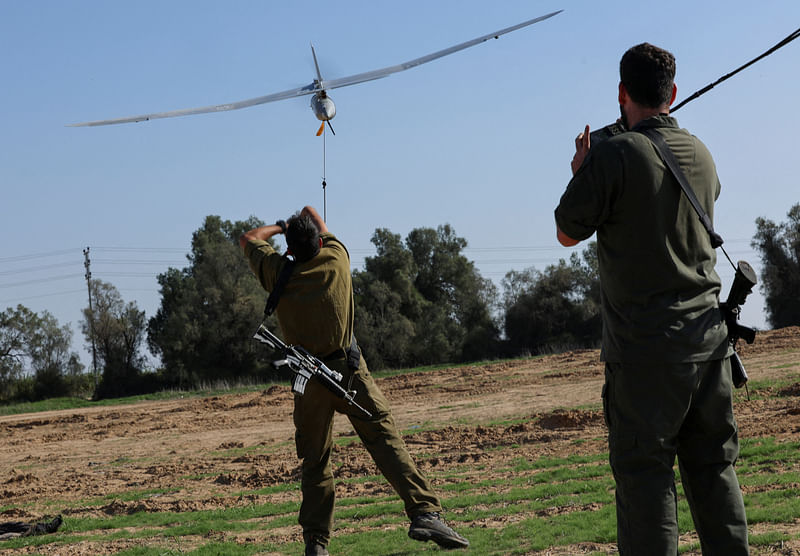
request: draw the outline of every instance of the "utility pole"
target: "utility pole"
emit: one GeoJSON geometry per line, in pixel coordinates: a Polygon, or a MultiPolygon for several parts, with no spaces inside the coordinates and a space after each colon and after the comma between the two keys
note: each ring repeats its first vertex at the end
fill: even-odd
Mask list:
{"type": "Polygon", "coordinates": [[[96,395],[98,387],[98,379],[96,359],[95,334],[94,331],[94,317],[92,303],[91,281],[91,277],[89,253],[90,248],[88,246],[83,252],[85,259],[84,266],[85,264],[86,272],[85,277],[87,281],[89,306],[89,322],[92,350],[92,360],[94,380],[94,390],[96,395]]]}

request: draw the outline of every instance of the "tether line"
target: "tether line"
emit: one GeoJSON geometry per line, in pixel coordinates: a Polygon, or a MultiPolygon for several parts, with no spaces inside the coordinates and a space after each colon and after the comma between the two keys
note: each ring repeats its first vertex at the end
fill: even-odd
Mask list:
{"type": "Polygon", "coordinates": [[[721,83],[765,57],[773,53],[787,44],[800,37],[800,29],[797,29],[777,44],[760,55],[733,71],[723,76],[716,81],[697,91],[682,101],[676,106],[670,109],[670,113],[673,113],[686,104],[702,95],[721,83]]]}

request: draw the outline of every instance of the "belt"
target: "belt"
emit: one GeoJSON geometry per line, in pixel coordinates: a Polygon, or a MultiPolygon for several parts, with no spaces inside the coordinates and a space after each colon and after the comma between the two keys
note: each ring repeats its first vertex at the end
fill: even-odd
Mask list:
{"type": "Polygon", "coordinates": [[[347,348],[339,348],[321,358],[323,362],[338,360],[343,359],[348,359],[348,366],[352,369],[358,369],[361,353],[354,334],[351,339],[351,345],[347,348]]]}
{"type": "Polygon", "coordinates": [[[320,358],[324,362],[326,362],[346,358],[347,354],[346,349],[340,348],[320,358]]]}

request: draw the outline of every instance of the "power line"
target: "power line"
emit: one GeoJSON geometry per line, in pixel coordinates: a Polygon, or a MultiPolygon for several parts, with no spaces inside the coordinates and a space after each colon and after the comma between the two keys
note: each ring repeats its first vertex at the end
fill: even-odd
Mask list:
{"type": "Polygon", "coordinates": [[[35,272],[43,270],[47,270],[57,268],[70,267],[75,266],[79,263],[76,262],[72,263],[62,263],[32,267],[23,268],[14,270],[0,271],[0,276],[4,276],[16,274],[21,274],[31,272],[35,272]]]}
{"type": "MultiPolygon", "coordinates": [[[[72,290],[43,294],[39,294],[26,296],[22,296],[10,299],[0,300],[0,304],[14,303],[22,300],[35,299],[47,297],[59,296],[73,294],[82,293],[84,292],[83,288],[78,290],[72,290]]],[[[149,290],[142,290],[145,291],[151,291],[149,290]]]]}
{"type": "Polygon", "coordinates": [[[29,260],[40,258],[47,258],[67,254],[73,254],[77,251],[80,251],[79,247],[74,249],[68,249],[34,254],[30,254],[0,258],[0,264],[29,260]]]}
{"type": "MultiPolygon", "coordinates": [[[[122,247],[106,246],[104,247],[92,247],[95,252],[118,253],[130,253],[134,252],[149,253],[182,254],[189,255],[192,249],[183,247],[122,247]]],[[[528,244],[515,246],[468,246],[463,249],[464,252],[481,251],[513,251],[518,252],[541,251],[562,251],[566,249],[562,246],[553,244],[543,245],[533,245],[528,244]]],[[[74,255],[81,252],[81,247],[66,249],[6,257],[0,257],[0,264],[58,256],[68,254],[74,255]]],[[[352,253],[361,254],[375,253],[375,248],[354,248],[348,250],[352,253]]],[[[726,238],[726,244],[740,242],[750,242],[752,238],[726,238]]],[[[102,259],[106,261],[110,259],[102,259]]]]}
{"type": "Polygon", "coordinates": [[[143,260],[125,259],[121,260],[109,259],[93,259],[93,263],[115,265],[157,265],[157,264],[174,266],[187,265],[187,260],[177,262],[173,260],[161,260],[153,259],[143,260]]]}
{"type": "Polygon", "coordinates": [[[27,280],[23,282],[10,283],[6,284],[0,284],[0,289],[7,288],[23,286],[40,283],[69,279],[83,276],[80,274],[67,274],[69,275],[52,276],[44,278],[39,279],[27,280]]]}
{"type": "MultiPolygon", "coordinates": [[[[111,252],[126,252],[163,253],[172,254],[176,253],[187,254],[189,250],[183,247],[93,247],[96,251],[111,252]]],[[[0,257],[0,264],[3,264],[36,259],[54,257],[68,254],[73,255],[81,252],[81,247],[72,248],[21,255],[5,257],[0,257]]]]}
{"type": "Polygon", "coordinates": [[[173,252],[187,253],[187,248],[171,247],[93,247],[96,251],[121,252],[161,252],[168,253],[173,252]]]}
{"type": "MultiPolygon", "coordinates": [[[[560,246],[544,245],[525,245],[523,246],[497,247],[488,246],[466,247],[461,251],[464,256],[476,255],[470,262],[479,267],[495,265],[518,265],[526,267],[556,263],[563,259],[567,260],[575,253],[581,253],[580,246],[569,249],[560,246]],[[496,254],[497,258],[483,258],[488,253],[496,254]],[[539,257],[528,257],[524,255],[538,253],[539,257]],[[518,256],[504,256],[512,253],[518,256]]],[[[181,269],[189,265],[190,261],[169,259],[152,259],[148,258],[134,259],[107,257],[93,260],[96,265],[94,271],[96,275],[118,278],[156,278],[161,272],[153,271],[126,271],[104,270],[104,266],[162,266],[181,269]]],[[[12,288],[53,281],[58,281],[77,278],[79,274],[61,274],[39,278],[35,277],[38,272],[62,268],[75,268],[79,263],[76,257],[75,262],[64,262],[6,270],[0,271],[0,276],[29,275],[31,279],[0,284],[0,289],[12,288]]],[[[166,247],[99,247],[94,249],[108,254],[140,252],[149,253],[184,253],[185,249],[166,247]]],[[[1,258],[0,262],[19,262],[67,254],[76,254],[76,248],[20,256],[1,258]]],[[[354,268],[363,268],[367,259],[377,257],[375,251],[367,249],[353,249],[351,252],[365,255],[351,261],[354,268]]],[[[758,254],[752,249],[738,249],[731,252],[734,256],[752,258],[758,254]]],[[[751,239],[743,238],[728,239],[728,244],[749,243],[751,239]]]]}
{"type": "Polygon", "coordinates": [[[157,273],[147,272],[121,272],[109,271],[101,272],[95,271],[94,275],[95,274],[99,274],[103,276],[125,277],[134,278],[144,277],[151,278],[155,278],[159,275],[157,273]]]}

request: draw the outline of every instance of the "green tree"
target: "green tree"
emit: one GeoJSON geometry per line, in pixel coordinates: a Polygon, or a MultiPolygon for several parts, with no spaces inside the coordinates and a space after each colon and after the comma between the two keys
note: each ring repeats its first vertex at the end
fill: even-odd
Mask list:
{"type": "Polygon", "coordinates": [[[38,314],[19,304],[15,309],[8,308],[0,314],[0,398],[7,400],[14,399],[34,399],[80,394],[86,386],[86,377],[82,375],[83,367],[76,353],[71,351],[72,332],[68,325],[60,326],[55,318],[47,311],[38,314]]]}
{"type": "Polygon", "coordinates": [[[205,381],[255,376],[264,370],[263,356],[253,344],[252,337],[255,329],[262,318],[266,295],[253,275],[238,245],[238,238],[245,231],[264,224],[254,217],[242,222],[223,221],[219,216],[206,216],[202,227],[193,233],[191,252],[187,257],[190,265],[180,270],[171,268],[158,277],[162,296],[160,308],[148,323],[148,344],[154,354],[161,357],[168,381],[178,385],[196,385],[205,381]]]}
{"type": "Polygon", "coordinates": [[[86,307],[81,325],[81,329],[88,343],[95,345],[97,360],[102,369],[102,377],[95,394],[96,398],[116,397],[139,393],[147,389],[142,384],[141,376],[145,360],[140,350],[145,339],[146,321],[144,311],[139,310],[135,302],[125,303],[114,285],[94,278],[91,282],[92,308],[86,307]]]}
{"type": "Polygon", "coordinates": [[[28,326],[28,322],[34,314],[24,306],[18,305],[16,309],[8,308],[0,314],[0,393],[5,400],[11,395],[11,387],[16,379],[22,376],[25,361],[26,333],[28,326]]]}
{"type": "Polygon", "coordinates": [[[398,295],[400,304],[399,310],[411,320],[418,320],[421,316],[425,299],[415,286],[414,280],[418,273],[418,269],[411,253],[402,240],[400,235],[392,233],[386,229],[376,229],[371,239],[372,243],[376,246],[376,256],[365,258],[365,271],[374,277],[374,279],[385,283],[390,290],[398,295]]]}
{"type": "Polygon", "coordinates": [[[562,259],[558,264],[548,266],[542,273],[532,268],[522,272],[510,271],[503,280],[505,313],[505,332],[511,352],[538,352],[555,347],[595,345],[601,337],[600,297],[599,279],[597,269],[596,244],[592,241],[584,251],[582,258],[573,252],[569,264],[562,259]]]}
{"type": "Polygon", "coordinates": [[[411,319],[404,315],[401,310],[404,298],[397,292],[392,290],[389,284],[378,279],[372,273],[354,271],[353,276],[353,287],[356,298],[357,314],[355,321],[355,333],[371,367],[377,369],[403,366],[407,360],[414,334],[415,326],[411,319]]]}
{"type": "Polygon", "coordinates": [[[437,228],[420,228],[410,231],[404,243],[399,235],[384,229],[375,230],[372,240],[377,252],[375,257],[367,257],[364,271],[354,273],[353,277],[357,308],[356,333],[373,367],[397,367],[490,357],[497,352],[498,329],[491,316],[490,308],[496,296],[496,290],[491,282],[482,278],[472,263],[461,253],[467,244],[448,224],[437,228]]]}
{"type": "Polygon", "coordinates": [[[76,353],[71,351],[72,333],[69,325],[60,326],[54,316],[45,310],[39,317],[34,329],[30,331],[28,339],[28,351],[34,376],[34,398],[39,399],[69,395],[77,395],[85,392],[88,386],[88,377],[82,374],[84,367],[76,353]]]}
{"type": "Polygon", "coordinates": [[[445,224],[436,229],[424,228],[412,230],[405,240],[418,271],[413,284],[428,303],[424,322],[431,324],[430,330],[420,329],[414,345],[418,347],[417,356],[421,361],[437,362],[437,354],[441,354],[440,361],[459,360],[472,360],[494,355],[500,331],[491,316],[491,307],[497,296],[496,289],[491,281],[481,277],[474,264],[461,253],[467,247],[467,240],[457,236],[449,225],[445,224]]]}
{"type": "Polygon", "coordinates": [[[756,218],[756,231],[751,246],[760,252],[762,265],[760,287],[765,299],[765,308],[768,321],[773,328],[778,328],[800,324],[800,202],[789,209],[787,222],[778,224],[762,217],[756,218]]]}

